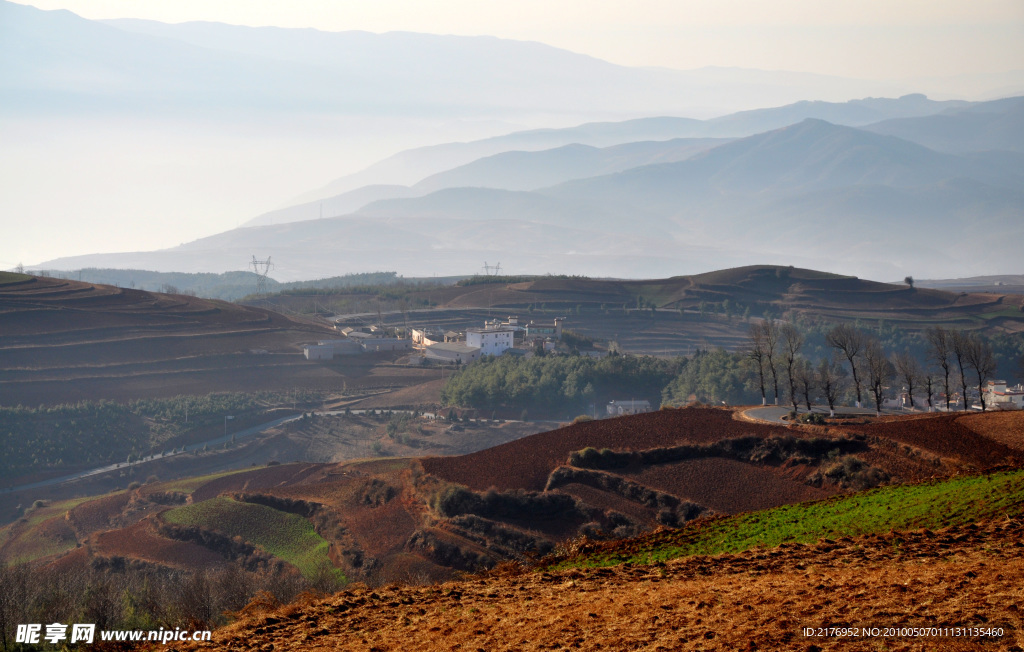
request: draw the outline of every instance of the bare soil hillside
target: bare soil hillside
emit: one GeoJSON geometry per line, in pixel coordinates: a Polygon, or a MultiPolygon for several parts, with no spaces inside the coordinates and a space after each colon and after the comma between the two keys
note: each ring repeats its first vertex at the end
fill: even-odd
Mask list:
{"type": "Polygon", "coordinates": [[[630,650],[1020,650],[1024,640],[1020,605],[1024,600],[1024,560],[1021,556],[1024,527],[1019,521],[850,539],[755,550],[743,554],[693,557],[652,565],[542,572],[499,572],[448,584],[420,587],[394,585],[376,589],[356,587],[324,599],[313,599],[276,609],[254,604],[242,611],[238,622],[214,632],[212,643],[195,644],[182,649],[263,650],[541,650],[545,649],[630,650]],[[969,636],[952,628],[981,628],[969,636]]]}
{"type": "MultiPolygon", "coordinates": [[[[34,405],[73,402],[85,399],[127,399],[227,391],[256,391],[288,388],[335,389],[346,379],[347,369],[307,363],[302,356],[300,344],[325,337],[331,332],[325,325],[293,319],[265,309],[188,296],[157,293],[43,277],[32,277],[0,287],[0,405],[34,405]]],[[[353,377],[365,375],[369,369],[354,369],[353,377]]]]}

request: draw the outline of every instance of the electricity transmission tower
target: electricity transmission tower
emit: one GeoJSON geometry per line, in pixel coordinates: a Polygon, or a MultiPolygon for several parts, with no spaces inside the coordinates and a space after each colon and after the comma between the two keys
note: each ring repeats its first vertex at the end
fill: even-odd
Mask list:
{"type": "Polygon", "coordinates": [[[494,266],[490,266],[485,260],[484,268],[485,276],[496,276],[500,274],[501,266],[500,262],[494,266]]]}
{"type": "Polygon", "coordinates": [[[267,293],[266,283],[269,272],[273,267],[270,256],[264,261],[257,260],[254,254],[251,264],[257,276],[257,286],[256,293],[258,298],[265,298],[267,293]]]}

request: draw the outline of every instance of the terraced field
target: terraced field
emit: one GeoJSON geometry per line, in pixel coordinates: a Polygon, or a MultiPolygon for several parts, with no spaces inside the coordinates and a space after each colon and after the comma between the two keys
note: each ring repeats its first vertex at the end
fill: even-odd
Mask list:
{"type": "MultiPolygon", "coordinates": [[[[954,494],[964,499],[945,514],[962,525],[856,535],[839,530],[832,539],[814,538],[830,531],[807,524],[806,543],[751,540],[754,513],[672,533],[659,533],[590,550],[587,545],[568,547],[559,567],[530,572],[516,566],[458,582],[423,587],[391,586],[380,589],[353,588],[322,599],[309,599],[276,610],[253,604],[237,622],[215,632],[212,642],[190,645],[184,649],[254,649],[389,650],[412,646],[421,650],[504,649],[799,650],[1018,650],[1024,639],[1019,606],[1024,598],[1024,576],[1021,471],[938,483],[904,494],[902,499],[939,514],[945,512],[944,500],[954,494]],[[672,536],[704,537],[715,526],[733,544],[745,539],[743,552],[722,553],[723,544],[678,549],[672,536]],[[987,509],[984,498],[1000,497],[1001,509],[987,509]]],[[[851,496],[843,506],[856,516],[867,516],[875,529],[897,524],[900,519],[870,519],[882,496],[851,496]]],[[[838,508],[841,500],[824,503],[838,508]]]]}
{"type": "MultiPolygon", "coordinates": [[[[609,644],[614,633],[674,649],[698,644],[690,634],[673,640],[662,628],[636,630],[622,620],[606,629],[581,610],[599,592],[613,602],[626,600],[614,583],[675,573],[688,591],[663,598],[659,587],[643,586],[651,607],[709,589],[710,576],[755,581],[728,589],[729,600],[760,600],[768,613],[782,604],[759,574],[770,572],[793,591],[813,562],[863,596],[864,614],[892,613],[883,578],[894,568],[944,596],[952,584],[945,572],[955,563],[981,577],[984,555],[1009,549],[1006,539],[1024,519],[1024,473],[1014,461],[1020,453],[990,433],[1015,433],[1024,413],[891,419],[855,427],[780,426],[742,421],[728,408],[686,408],[567,426],[464,456],[368,460],[334,464],[276,464],[182,481],[155,482],[130,491],[43,507],[0,531],[5,559],[35,560],[36,568],[77,572],[84,568],[136,566],[179,573],[190,566],[214,573],[236,569],[265,578],[279,572],[316,586],[336,587],[350,579],[375,587],[451,580],[470,570],[535,566],[542,554],[557,552],[542,564],[565,570],[512,580],[499,591],[456,590],[478,611],[459,614],[466,626],[500,604],[493,617],[531,624],[518,585],[544,588],[535,598],[558,619],[584,618],[586,625],[547,638],[537,628],[526,643],[463,632],[457,640],[528,650],[535,641],[577,641],[584,647],[609,644]],[[652,571],[613,570],[607,577],[588,567],[621,564],[667,564],[652,571]],[[760,599],[749,586],[774,594],[760,599]],[[990,525],[971,530],[977,519],[990,525]],[[854,494],[863,485],[877,488],[854,494]]],[[[395,624],[363,630],[358,623],[377,621],[350,601],[372,595],[356,589],[344,603],[360,620],[329,646],[362,649],[381,640],[387,649],[411,631],[395,624]]],[[[409,621],[455,636],[462,625],[438,622],[429,614],[452,599],[426,591],[377,588],[425,609],[409,621]]],[[[805,589],[793,599],[811,624],[837,618],[837,611],[805,601],[822,597],[805,589]]],[[[967,618],[954,600],[934,599],[928,617],[967,618]]],[[[675,628],[692,633],[695,619],[709,617],[696,603],[680,610],[675,628]]],[[[784,644],[785,627],[771,625],[765,643],[784,644]]],[[[723,605],[720,624],[745,616],[723,605]]],[[[261,624],[253,640],[275,642],[261,624]]],[[[990,576],[993,587],[1013,584],[1004,576],[990,576]]],[[[323,628],[342,627],[332,614],[323,628]]]]}
{"type": "MultiPolygon", "coordinates": [[[[206,393],[213,391],[254,391],[298,387],[313,389],[333,388],[346,377],[341,369],[305,364],[299,344],[325,337],[331,330],[314,322],[297,320],[264,309],[187,296],[164,294],[43,277],[8,278],[0,287],[0,331],[5,335],[0,343],[0,405],[47,405],[90,399],[130,399],[206,393]]],[[[358,367],[353,375],[357,377],[369,371],[358,367]]]]}
{"type": "Polygon", "coordinates": [[[326,572],[335,574],[338,581],[346,581],[343,572],[335,568],[328,556],[329,544],[315,532],[311,523],[299,515],[286,513],[263,505],[239,502],[225,497],[217,497],[202,502],[173,509],[163,513],[160,518],[169,523],[213,530],[231,537],[238,537],[259,547],[272,555],[293,565],[307,578],[314,578],[326,572]]]}

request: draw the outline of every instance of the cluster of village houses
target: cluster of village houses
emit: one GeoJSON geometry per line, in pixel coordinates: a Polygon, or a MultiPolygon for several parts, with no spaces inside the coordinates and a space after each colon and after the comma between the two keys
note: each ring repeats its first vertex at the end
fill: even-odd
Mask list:
{"type": "Polygon", "coordinates": [[[1006,381],[1002,380],[989,380],[985,387],[985,401],[986,407],[990,407],[996,409],[1024,409],[1024,384],[1019,384],[1014,387],[1008,387],[1006,381]]]}
{"type": "Polygon", "coordinates": [[[563,318],[554,318],[553,323],[539,324],[532,321],[521,326],[517,317],[512,316],[504,320],[486,320],[483,327],[471,327],[462,332],[421,329],[382,328],[377,326],[353,327],[336,325],[341,338],[321,340],[317,343],[303,346],[305,358],[311,360],[331,360],[336,356],[355,355],[370,352],[409,351],[415,355],[410,359],[413,363],[468,364],[483,355],[501,355],[507,352],[529,356],[539,349],[551,352],[556,351],[562,334],[563,318]]]}
{"type": "MultiPolygon", "coordinates": [[[[485,355],[499,356],[508,353],[529,357],[539,350],[552,353],[558,349],[562,334],[564,318],[555,318],[552,323],[519,323],[518,317],[510,316],[506,320],[486,320],[483,327],[471,327],[462,332],[412,328],[407,330],[394,328],[386,329],[376,326],[353,327],[336,325],[341,338],[324,340],[302,347],[307,360],[331,360],[338,356],[356,355],[369,352],[410,351],[409,361],[415,364],[468,364],[485,355]]],[[[1024,385],[1010,386],[1004,380],[989,380],[985,387],[985,406],[990,409],[1024,409],[1024,385]]],[[[652,410],[647,400],[612,401],[605,407],[609,415],[633,414],[652,410]]],[[[898,409],[911,407],[910,398],[905,392],[885,402],[884,409],[898,409]]],[[[913,405],[918,408],[927,405],[926,397],[915,395],[913,405]]]]}
{"type": "MultiPolygon", "coordinates": [[[[1003,410],[1024,409],[1024,385],[1009,386],[1005,380],[988,380],[984,387],[984,401],[986,410],[1003,410]]],[[[904,410],[908,409],[927,410],[928,400],[926,396],[915,391],[912,402],[910,397],[905,388],[892,399],[883,400],[882,409],[904,410]]],[[[967,399],[973,409],[981,409],[977,388],[968,387],[967,392],[967,399]]],[[[959,393],[952,393],[951,398],[954,410],[963,403],[963,396],[959,393]]],[[[933,405],[944,408],[944,399],[939,395],[933,395],[932,400],[933,405]]]]}
{"type": "MultiPolygon", "coordinates": [[[[540,351],[557,352],[562,336],[564,318],[556,318],[550,323],[519,323],[518,317],[510,316],[506,320],[486,320],[483,327],[471,327],[461,332],[411,328],[405,334],[402,329],[367,326],[357,328],[335,325],[341,337],[303,346],[304,357],[309,360],[332,360],[336,357],[375,352],[409,351],[412,364],[437,364],[450,365],[469,364],[482,356],[511,354],[529,357],[540,351]]],[[[607,415],[633,414],[652,410],[649,400],[612,400],[606,407],[607,415]]]]}

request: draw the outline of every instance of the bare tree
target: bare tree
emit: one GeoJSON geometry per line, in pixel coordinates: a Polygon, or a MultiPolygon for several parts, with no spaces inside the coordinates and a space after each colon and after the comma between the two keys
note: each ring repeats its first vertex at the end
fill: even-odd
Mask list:
{"type": "Polygon", "coordinates": [[[979,396],[982,412],[986,410],[984,390],[984,383],[996,372],[996,363],[991,346],[987,341],[977,334],[969,334],[965,336],[966,342],[965,358],[969,366],[974,369],[977,376],[979,396]]]}
{"type": "Polygon", "coordinates": [[[859,358],[865,346],[866,336],[859,330],[846,324],[840,324],[829,331],[826,335],[826,341],[829,346],[836,349],[844,355],[849,363],[856,390],[857,406],[861,407],[862,399],[861,382],[858,375],[858,364],[859,358]]]}
{"type": "Polygon", "coordinates": [[[886,385],[894,375],[894,370],[878,341],[872,338],[867,343],[864,349],[864,356],[869,386],[876,403],[876,416],[880,416],[882,395],[886,385]]]}
{"type": "Polygon", "coordinates": [[[798,409],[797,390],[797,381],[795,375],[795,365],[804,341],[803,335],[799,331],[793,324],[788,323],[784,323],[780,330],[783,348],[782,352],[787,372],[787,376],[790,393],[790,398],[794,411],[798,409]]]}
{"type": "Polygon", "coordinates": [[[894,353],[892,361],[897,374],[900,380],[906,384],[912,410],[915,406],[913,396],[914,387],[920,380],[922,373],[921,366],[915,357],[906,351],[894,353]]]}
{"type": "Polygon", "coordinates": [[[772,318],[766,316],[758,325],[762,330],[762,334],[764,345],[764,354],[767,361],[768,368],[772,376],[774,395],[774,403],[778,406],[779,397],[776,357],[778,354],[778,349],[780,336],[778,327],[772,318]]]}
{"type": "Polygon", "coordinates": [[[751,325],[749,330],[751,342],[751,347],[747,352],[747,356],[756,366],[758,374],[759,385],[762,398],[762,405],[767,405],[765,381],[766,379],[765,366],[768,360],[767,351],[767,341],[760,322],[751,325]]]}
{"type": "Polygon", "coordinates": [[[936,379],[935,375],[931,369],[927,369],[922,377],[922,381],[925,386],[926,390],[929,412],[934,411],[933,399],[934,391],[934,387],[936,379]]]}
{"type": "Polygon", "coordinates": [[[943,387],[945,395],[946,411],[950,410],[950,383],[952,344],[949,331],[941,327],[935,327],[925,331],[925,336],[928,342],[929,356],[943,371],[943,387]]]}
{"type": "Polygon", "coordinates": [[[964,404],[964,411],[968,410],[968,401],[966,380],[967,350],[969,346],[969,337],[963,330],[950,330],[950,348],[953,358],[956,362],[959,373],[961,391],[964,404]]]}
{"type": "Polygon", "coordinates": [[[844,386],[843,370],[839,363],[830,358],[822,358],[817,369],[817,382],[819,387],[823,392],[828,403],[830,412],[830,416],[835,417],[835,404],[844,386]]]}
{"type": "Polygon", "coordinates": [[[807,411],[811,413],[812,407],[810,396],[815,390],[817,385],[815,375],[815,370],[809,361],[803,357],[799,357],[794,365],[794,371],[796,378],[797,388],[804,400],[807,411]]]}

